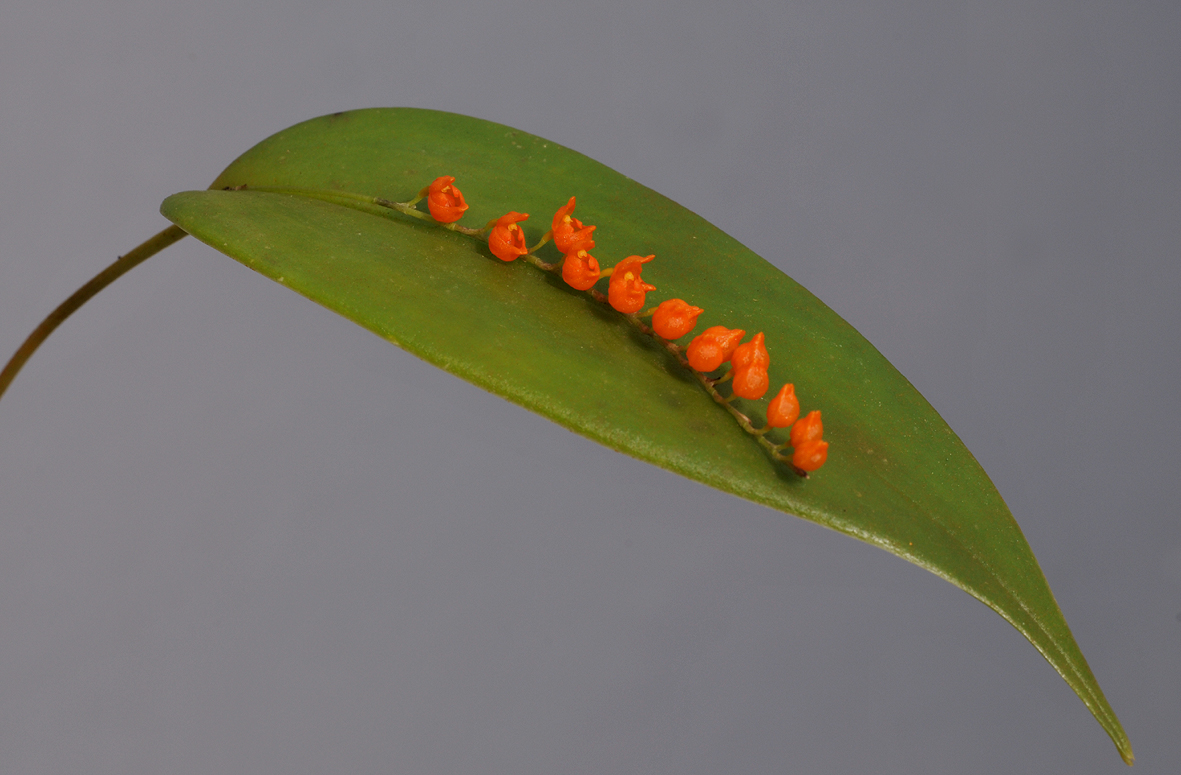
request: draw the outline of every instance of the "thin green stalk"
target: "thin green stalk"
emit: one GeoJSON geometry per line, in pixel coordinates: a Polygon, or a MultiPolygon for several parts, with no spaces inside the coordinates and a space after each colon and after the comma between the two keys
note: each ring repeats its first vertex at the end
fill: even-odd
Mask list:
{"type": "Polygon", "coordinates": [[[157,234],[118,259],[79,289],[45,318],[18,349],[0,373],[0,397],[4,396],[5,391],[27,361],[37,349],[60,324],[87,301],[115,280],[148,258],[184,237],[188,233],[174,225],[157,234]]]}
{"type": "Polygon", "coordinates": [[[485,226],[479,229],[466,227],[456,223],[438,223],[427,213],[417,209],[414,205],[423,198],[419,196],[408,202],[396,202],[387,199],[343,191],[331,190],[278,187],[249,187],[242,185],[232,190],[246,190],[258,192],[286,194],[307,197],[335,203],[343,201],[363,203],[394,210],[421,220],[427,221],[448,230],[476,237],[484,237],[495,223],[494,219],[485,226]]]}

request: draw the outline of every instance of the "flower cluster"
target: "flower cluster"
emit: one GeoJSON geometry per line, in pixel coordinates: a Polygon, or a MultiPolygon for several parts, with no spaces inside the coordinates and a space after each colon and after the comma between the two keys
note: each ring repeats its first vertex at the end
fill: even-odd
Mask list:
{"type": "Polygon", "coordinates": [[[474,235],[487,234],[489,252],[506,263],[523,256],[542,269],[559,272],[569,287],[584,291],[629,317],[641,330],[660,338],[685,366],[693,370],[707,391],[730,411],[747,431],[758,438],[775,459],[790,463],[803,477],[826,463],[828,444],[824,439],[820,411],[815,410],[800,419],[800,406],[793,383],[785,384],[766,406],[766,424],[759,430],[731,403],[736,399],[758,401],[770,388],[769,374],[770,358],[762,331],[743,343],[746,331],[718,325],[706,329],[683,348],[674,341],[690,334],[704,310],[681,299],[670,299],[649,310],[644,310],[646,294],[657,289],[642,278],[642,268],[656,256],[628,256],[604,272],[590,251],[594,248],[594,225],[587,226],[572,215],[577,202],[573,196],[554,213],[550,230],[534,248],[527,247],[521,223],[530,216],[512,211],[490,222],[482,229],[466,229],[456,223],[469,208],[451,176],[441,176],[420,192],[417,199],[395,206],[404,212],[423,217],[413,206],[425,197],[431,217],[451,229],[474,235]],[[560,264],[548,264],[535,257],[532,252],[551,239],[562,257],[560,264]],[[787,440],[775,445],[764,438],[771,430],[789,428],[787,440]],[[724,399],[717,390],[717,385],[730,381],[732,395],[724,399]],[[606,296],[593,288],[602,279],[610,280],[606,296]],[[728,362],[730,366],[723,374],[712,376],[728,362]],[[793,450],[789,459],[782,451],[790,445],[793,450]],[[639,320],[651,316],[651,328],[639,320]]]}
{"type": "MultiPolygon", "coordinates": [[[[714,380],[715,384],[731,379],[733,396],[749,400],[760,400],[766,393],[770,384],[768,370],[770,362],[763,331],[758,333],[747,342],[741,343],[746,331],[715,326],[707,329],[691,341],[687,349],[687,361],[692,368],[703,374],[714,372],[729,360],[731,367],[726,373],[714,380]]],[[[791,428],[789,441],[772,447],[776,457],[789,444],[794,448],[791,464],[804,473],[818,470],[826,461],[828,444],[821,438],[822,428],[819,411],[814,411],[802,420],[798,420],[800,409],[793,383],[786,383],[769,403],[766,412],[767,424],[757,433],[764,434],[775,428],[791,428]]]]}

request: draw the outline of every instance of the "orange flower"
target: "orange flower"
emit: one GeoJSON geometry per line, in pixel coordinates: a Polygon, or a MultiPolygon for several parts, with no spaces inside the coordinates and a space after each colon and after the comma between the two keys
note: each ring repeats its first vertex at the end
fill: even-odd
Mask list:
{"type": "Polygon", "coordinates": [[[826,462],[827,456],[828,442],[821,440],[813,440],[795,448],[792,458],[792,464],[797,468],[809,472],[817,470],[826,462]]]}
{"type": "Polygon", "coordinates": [[[769,356],[764,345],[764,334],[760,331],[749,342],[736,346],[730,359],[733,367],[733,391],[736,396],[752,400],[756,400],[762,397],[769,387],[769,378],[767,371],[769,356]]]}
{"type": "Polygon", "coordinates": [[[639,311],[644,305],[646,293],[656,288],[642,281],[642,265],[654,259],[654,254],[646,257],[631,256],[619,262],[611,272],[608,299],[611,306],[622,313],[629,314],[639,311]]]}
{"type": "Polygon", "coordinates": [[[596,259],[583,249],[566,255],[562,267],[562,277],[566,283],[578,290],[588,290],[600,279],[600,268],[596,259]]]}
{"type": "Polygon", "coordinates": [[[733,374],[732,387],[734,394],[742,398],[753,400],[761,399],[769,387],[769,376],[765,369],[754,366],[735,370],[733,374]]]}
{"type": "Polygon", "coordinates": [[[791,382],[783,386],[779,392],[769,403],[767,410],[767,423],[769,427],[776,428],[790,427],[795,422],[799,415],[799,403],[794,392],[794,386],[791,382]]]}
{"type": "Polygon", "coordinates": [[[455,180],[453,176],[442,176],[435,179],[428,188],[427,201],[431,216],[440,223],[452,223],[460,219],[468,207],[459,189],[452,185],[455,180]]]}
{"type": "Polygon", "coordinates": [[[736,370],[753,366],[765,370],[769,365],[769,355],[764,344],[764,334],[760,332],[753,337],[751,341],[740,345],[734,350],[731,361],[736,370]]]}
{"type": "Polygon", "coordinates": [[[529,218],[528,214],[510,212],[499,218],[491,230],[488,241],[490,251],[497,257],[503,261],[510,262],[527,253],[524,231],[516,224],[529,218]]]}
{"type": "Polygon", "coordinates": [[[579,251],[593,249],[595,242],[591,239],[595,226],[584,227],[581,221],[572,217],[571,214],[575,206],[575,197],[571,197],[568,203],[558,210],[553,219],[552,228],[552,238],[559,251],[565,255],[579,251]]]}
{"type": "Polygon", "coordinates": [[[661,303],[653,313],[652,324],[653,330],[664,339],[675,340],[687,334],[695,327],[697,318],[704,310],[691,305],[680,299],[670,299],[661,303]]]}
{"type": "Polygon", "coordinates": [[[723,326],[715,326],[708,329],[693,339],[688,346],[686,356],[693,369],[705,373],[714,371],[729,359],[741,340],[745,335],[745,331],[740,329],[728,329],[723,326]]]}
{"type": "Polygon", "coordinates": [[[796,450],[810,442],[818,441],[822,438],[823,428],[820,410],[814,410],[793,425],[790,434],[790,443],[796,450]]]}

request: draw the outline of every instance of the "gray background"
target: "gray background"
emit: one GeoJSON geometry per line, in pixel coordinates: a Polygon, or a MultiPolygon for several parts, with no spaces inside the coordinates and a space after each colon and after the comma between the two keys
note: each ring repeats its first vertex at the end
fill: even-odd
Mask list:
{"type": "MultiPolygon", "coordinates": [[[[459,381],[188,239],[128,275],[71,319],[37,355],[0,405],[0,771],[7,773],[964,773],[1121,772],[1115,749],[1067,686],[1004,620],[948,583],[869,546],[629,460],[459,381]]],[[[654,3],[309,3],[6,0],[0,12],[0,344],[5,357],[52,307],[114,258],[165,226],[157,204],[174,191],[203,187],[240,152],[285,126],[335,110],[400,104],[452,110],[510,124],[582,151],[702,214],[808,286],[873,341],[934,404],[984,464],[1020,521],[1098,678],[1129,731],[1143,774],[1181,770],[1181,541],[1176,493],[1181,262],[1181,5],[1170,2],[654,3]]]]}

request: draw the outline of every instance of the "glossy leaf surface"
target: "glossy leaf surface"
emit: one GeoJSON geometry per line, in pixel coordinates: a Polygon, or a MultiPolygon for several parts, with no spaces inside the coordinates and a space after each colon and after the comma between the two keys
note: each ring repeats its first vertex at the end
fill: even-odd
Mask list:
{"type": "MultiPolygon", "coordinates": [[[[790,278],[697,215],[581,154],[509,127],[453,114],[411,109],[376,109],[337,114],[305,122],[273,136],[241,156],[205,191],[177,193],[163,203],[164,215],[201,240],[434,364],[608,446],[733,494],[803,517],[884,548],[958,585],[997,611],[1029,639],[1077,692],[1130,761],[1127,738],[1084,660],[1021,531],[992,483],[968,450],[918,392],[851,326],[790,278]],[[806,481],[770,458],[667,352],[612,311],[521,260],[507,264],[491,256],[484,242],[342,194],[407,201],[438,175],[454,175],[471,208],[461,222],[476,227],[511,210],[533,214],[523,225],[531,245],[546,231],[555,210],[576,194],[576,217],[596,226],[594,254],[606,268],[627,255],[656,253],[643,278],[657,287],[648,304],[676,296],[705,309],[696,331],[715,324],[766,334],[772,388],[793,381],[804,411],[821,408],[830,452],[827,465],[806,481]]],[[[537,252],[545,260],[559,260],[551,244],[537,252]]],[[[746,404],[755,416],[766,403],[746,404]]]]}

